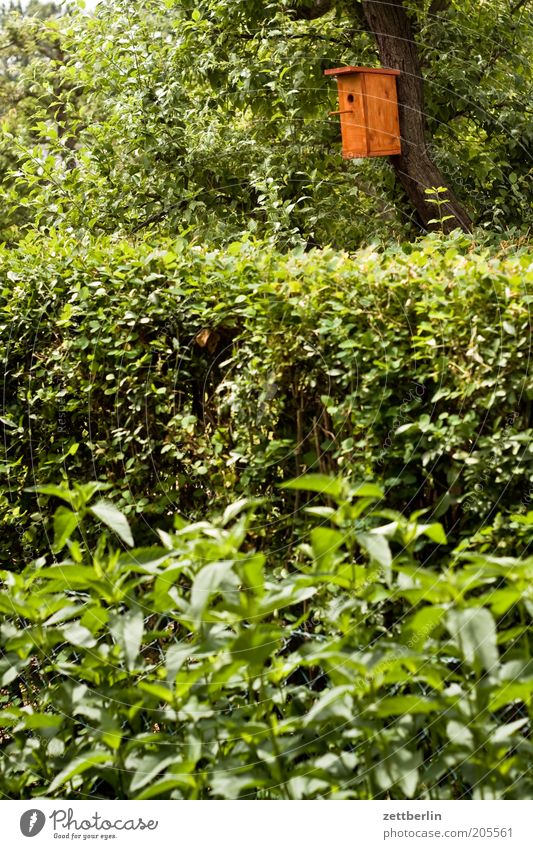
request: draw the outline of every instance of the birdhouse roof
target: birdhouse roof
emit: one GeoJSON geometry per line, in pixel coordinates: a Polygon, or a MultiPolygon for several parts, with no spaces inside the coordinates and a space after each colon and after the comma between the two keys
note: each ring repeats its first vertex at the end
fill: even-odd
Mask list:
{"type": "Polygon", "coordinates": [[[353,66],[345,66],[345,67],[329,69],[324,71],[324,75],[329,75],[336,76],[344,74],[371,73],[384,74],[398,76],[401,72],[395,69],[381,68],[373,68],[353,66]]]}

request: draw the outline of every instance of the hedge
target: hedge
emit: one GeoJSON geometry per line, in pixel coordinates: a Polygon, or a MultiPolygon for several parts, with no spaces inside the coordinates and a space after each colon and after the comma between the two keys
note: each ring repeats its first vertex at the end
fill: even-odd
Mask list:
{"type": "Polygon", "coordinates": [[[530,335],[531,252],[515,245],[512,255],[457,233],[446,239],[434,234],[414,244],[369,247],[352,256],[324,249],[281,254],[261,243],[235,242],[226,250],[211,250],[181,237],[148,245],[105,238],[84,242],[30,233],[18,249],[0,248],[4,447],[0,500],[4,559],[22,564],[46,547],[47,519],[58,502],[23,490],[36,484],[97,480],[110,484],[110,496],[129,518],[140,544],[153,539],[151,525],[170,526],[175,509],[192,519],[244,495],[270,496],[271,534],[285,538],[293,532],[275,516],[301,498],[276,489],[278,482],[309,472],[334,473],[382,483],[388,505],[408,511],[425,508],[443,523],[452,541],[489,528],[493,543],[506,549],[523,548],[522,536],[493,533],[502,516],[527,514],[532,491],[530,335]]]}

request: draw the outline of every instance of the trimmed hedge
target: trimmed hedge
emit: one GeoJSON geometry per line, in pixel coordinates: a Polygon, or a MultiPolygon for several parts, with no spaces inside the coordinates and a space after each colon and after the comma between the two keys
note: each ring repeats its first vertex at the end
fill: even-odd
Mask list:
{"type": "Polygon", "coordinates": [[[139,543],[152,538],[151,521],[163,528],[176,509],[192,518],[250,492],[271,495],[273,516],[291,503],[274,488],[279,481],[307,472],[335,472],[383,483],[388,504],[410,511],[426,506],[443,522],[452,541],[494,523],[498,513],[525,513],[529,508],[532,476],[530,343],[531,253],[515,246],[510,257],[500,248],[483,247],[461,234],[444,239],[434,234],[415,244],[368,248],[352,256],[327,250],[281,254],[255,243],[234,243],[225,252],[192,245],[180,238],[154,245],[102,239],[82,244],[31,234],[18,249],[0,249],[4,446],[0,499],[4,557],[20,562],[38,554],[45,542],[41,512],[46,502],[22,489],[47,482],[103,480],[111,485],[110,496],[129,517],[139,543]]]}

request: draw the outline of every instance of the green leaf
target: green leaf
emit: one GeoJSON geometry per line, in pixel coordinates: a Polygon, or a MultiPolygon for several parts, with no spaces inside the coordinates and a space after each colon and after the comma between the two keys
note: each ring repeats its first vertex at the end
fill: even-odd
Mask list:
{"type": "MultiPolygon", "coordinates": [[[[178,788],[193,790],[195,786],[195,779],[193,775],[184,774],[173,777],[162,778],[152,784],[134,798],[141,800],[146,799],[163,799],[172,790],[178,788]]],[[[169,773],[164,774],[169,776],[169,773]]]]}
{"type": "Polygon", "coordinates": [[[255,595],[260,596],[264,595],[264,582],[265,584],[264,568],[266,557],[263,553],[256,553],[238,562],[237,567],[239,572],[242,576],[247,585],[248,589],[252,591],[255,595]]]}
{"type": "Polygon", "coordinates": [[[474,666],[479,666],[488,671],[498,663],[499,657],[496,638],[496,628],[494,620],[490,612],[484,608],[473,608],[464,610],[453,610],[448,613],[445,624],[467,662],[474,666]]]}
{"type": "Polygon", "coordinates": [[[174,684],[177,674],[183,665],[187,658],[194,654],[194,647],[186,643],[176,643],[169,646],[165,659],[165,666],[167,674],[166,679],[169,684],[174,684]]]}
{"type": "Polygon", "coordinates": [[[74,488],[79,495],[82,504],[85,505],[92,499],[96,492],[104,491],[111,488],[111,484],[101,481],[90,481],[83,484],[74,483],[74,488]]]}
{"type": "Polygon", "coordinates": [[[102,743],[115,752],[120,748],[122,741],[123,733],[117,718],[112,709],[110,711],[102,711],[99,723],[99,729],[101,733],[100,739],[102,743]]]}
{"type": "Polygon", "coordinates": [[[85,648],[90,648],[95,646],[97,642],[90,630],[83,626],[78,621],[63,628],[62,633],[65,639],[72,645],[85,648]]]}
{"type": "Polygon", "coordinates": [[[80,621],[83,626],[87,628],[93,633],[97,633],[104,628],[108,621],[109,617],[109,610],[101,605],[96,605],[87,609],[86,609],[80,621]]]}
{"type": "Polygon", "coordinates": [[[275,654],[279,646],[281,638],[280,633],[265,625],[259,625],[252,629],[246,630],[236,639],[231,648],[231,654],[234,659],[251,667],[260,668],[269,657],[275,654]]]}
{"type": "Polygon", "coordinates": [[[22,659],[14,653],[9,653],[4,657],[0,659],[0,687],[6,687],[16,679],[22,670],[30,663],[31,657],[22,659]]]}
{"type": "Polygon", "coordinates": [[[312,597],[317,591],[317,586],[312,586],[296,585],[291,582],[286,582],[260,600],[259,612],[262,616],[302,602],[312,597]]]}
{"type": "Polygon", "coordinates": [[[260,499],[242,498],[231,504],[225,509],[222,518],[222,525],[225,526],[231,521],[235,519],[239,514],[257,504],[260,503],[260,499]]]}
{"type": "Polygon", "coordinates": [[[52,551],[57,554],[65,545],[67,540],[78,525],[78,515],[68,508],[60,505],[54,513],[54,539],[52,551]]]}
{"type": "Polygon", "coordinates": [[[102,500],[88,508],[91,513],[113,531],[128,545],[133,546],[134,542],[128,521],[122,512],[117,509],[113,504],[104,500],[102,500]]]}
{"type": "Polygon", "coordinates": [[[379,499],[384,497],[384,492],[380,486],[372,483],[362,483],[350,491],[350,495],[357,497],[374,498],[379,499]]]}
{"type": "Polygon", "coordinates": [[[505,682],[493,690],[490,696],[489,707],[490,711],[497,711],[502,707],[518,701],[522,701],[526,703],[530,700],[533,694],[533,680],[526,681],[511,682],[505,682]]]}
{"type": "Polygon", "coordinates": [[[529,717],[524,717],[507,724],[498,726],[496,730],[489,736],[490,743],[508,745],[515,736],[517,731],[523,728],[529,721],[529,717]]]}
{"type": "Polygon", "coordinates": [[[354,709],[352,691],[351,685],[341,685],[325,691],[311,708],[307,714],[304,721],[304,727],[309,727],[331,719],[342,719],[349,722],[354,716],[354,709]]]}
{"type": "Polygon", "coordinates": [[[118,645],[122,648],[125,657],[127,668],[131,670],[135,667],[135,662],[139,652],[144,631],[144,619],[141,610],[130,610],[124,614],[117,614],[111,619],[109,627],[110,632],[118,645]]]}
{"type": "Polygon", "coordinates": [[[409,644],[409,647],[419,650],[423,649],[427,639],[442,619],[446,611],[444,607],[427,605],[421,609],[407,622],[402,634],[403,640],[409,644]]]}
{"type": "Polygon", "coordinates": [[[153,682],[140,681],[138,685],[139,690],[152,696],[159,701],[163,701],[169,704],[172,704],[174,697],[174,693],[162,684],[153,682]]]}
{"type": "Polygon", "coordinates": [[[437,701],[426,699],[421,696],[411,695],[387,697],[378,702],[377,715],[381,717],[386,717],[394,715],[419,714],[425,714],[434,712],[441,709],[437,701]]]}
{"type": "Polygon", "coordinates": [[[417,526],[416,530],[415,539],[423,535],[427,537],[437,544],[447,544],[447,538],[441,523],[434,523],[417,526]]]}
{"type": "Polygon", "coordinates": [[[57,731],[63,723],[64,719],[62,716],[53,714],[35,713],[26,714],[21,711],[21,721],[20,725],[28,730],[57,731]]]}
{"type": "Polygon", "coordinates": [[[318,528],[313,528],[310,535],[311,545],[314,557],[320,568],[327,569],[334,559],[333,556],[337,549],[343,544],[344,540],[343,534],[336,530],[327,528],[320,527],[318,528]]]}
{"type": "Polygon", "coordinates": [[[123,552],[120,556],[118,563],[122,570],[130,569],[135,572],[157,575],[161,572],[160,566],[170,559],[172,553],[159,546],[151,546],[153,547],[136,548],[130,551],[123,552]]]}
{"type": "Polygon", "coordinates": [[[30,492],[34,492],[40,494],[54,496],[72,505],[75,494],[71,492],[65,487],[58,486],[53,484],[48,484],[44,485],[25,488],[25,491],[30,492]]]}
{"type": "Polygon", "coordinates": [[[372,561],[377,562],[382,568],[386,570],[390,569],[392,562],[392,556],[388,540],[383,535],[370,533],[360,533],[356,535],[358,543],[365,549],[372,561]]]}
{"type": "Polygon", "coordinates": [[[419,768],[422,762],[422,754],[418,751],[412,752],[404,748],[391,748],[384,752],[382,760],[375,770],[377,783],[385,792],[397,784],[408,798],[412,798],[415,794],[419,778],[419,768]]]}
{"type": "Polygon", "coordinates": [[[229,584],[235,588],[237,584],[237,576],[233,570],[234,564],[234,560],[227,560],[208,564],[202,568],[194,580],[191,592],[191,612],[198,623],[201,620],[202,614],[208,605],[210,597],[224,584],[229,584]]]}
{"type": "Polygon", "coordinates": [[[72,760],[53,780],[48,788],[48,793],[52,793],[76,776],[85,772],[100,764],[111,764],[110,753],[101,751],[92,751],[94,752],[82,755],[72,760]]]}
{"type": "Polygon", "coordinates": [[[449,738],[452,745],[471,750],[474,745],[474,739],[471,730],[464,724],[454,720],[447,723],[446,730],[449,738]]]}
{"type": "Polygon", "coordinates": [[[176,762],[176,755],[166,756],[159,754],[153,755],[148,755],[138,762],[137,768],[131,782],[130,790],[135,791],[140,789],[155,779],[157,775],[176,762]]]}
{"type": "Polygon", "coordinates": [[[341,500],[344,490],[344,485],[342,480],[322,474],[309,474],[286,482],[281,484],[282,489],[311,491],[330,496],[336,500],[341,500]]]}

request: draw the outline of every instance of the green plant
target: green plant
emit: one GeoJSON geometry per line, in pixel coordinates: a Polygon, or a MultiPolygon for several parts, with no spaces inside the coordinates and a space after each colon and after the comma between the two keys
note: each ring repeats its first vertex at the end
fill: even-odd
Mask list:
{"type": "MultiPolygon", "coordinates": [[[[533,560],[498,559],[484,554],[438,556],[434,567],[427,566],[427,551],[446,543],[438,523],[420,524],[384,507],[378,486],[311,474],[284,484],[286,492],[306,494],[301,544],[280,568],[269,550],[258,551],[254,505],[244,500],[231,504],[221,516],[191,524],[176,514],[173,531],[160,531],[160,545],[118,551],[104,534],[91,551],[75,539],[74,522],[65,537],[63,507],[55,514],[56,558],[46,553],[19,573],[3,570],[0,591],[3,707],[0,716],[4,731],[0,764],[0,793],[19,798],[215,798],[529,798],[530,726],[533,678],[530,664],[533,560]]],[[[73,507],[76,496],[87,504],[93,484],[75,492],[58,489],[55,494],[73,507]]],[[[124,538],[128,520],[114,512],[110,526],[124,538]]]]}
{"type": "MultiPolygon", "coordinates": [[[[147,8],[117,0],[91,14],[75,9],[57,19],[5,19],[0,81],[0,100],[4,101],[4,132],[0,153],[5,169],[2,176],[3,238],[16,244],[29,227],[74,229],[80,240],[89,234],[116,233],[131,236],[147,231],[169,236],[189,226],[201,241],[223,246],[249,235],[269,239],[281,248],[304,244],[353,250],[375,238],[400,238],[418,232],[411,208],[397,187],[393,166],[383,157],[361,163],[341,160],[338,125],[325,119],[336,95],[323,76],[324,68],[354,63],[376,66],[376,42],[361,4],[331,3],[336,10],[310,23],[294,13],[310,4],[279,2],[265,5],[212,0],[193,3],[152,0],[147,8]]],[[[434,167],[414,174],[423,186],[439,185],[439,168],[478,224],[501,232],[511,225],[525,232],[532,223],[527,213],[532,139],[529,113],[531,33],[527,4],[506,5],[494,0],[481,4],[469,1],[435,12],[422,3],[406,3],[413,25],[412,54],[417,50],[424,69],[424,106],[408,104],[427,116],[427,142],[403,165],[409,169],[429,157],[434,167]]]]}
{"type": "MultiPolygon", "coordinates": [[[[480,244],[459,234],[446,239],[434,234],[415,244],[370,248],[352,257],[329,250],[280,253],[263,244],[244,240],[220,252],[188,243],[186,237],[152,243],[99,239],[80,246],[74,238],[29,236],[19,250],[1,248],[0,331],[4,371],[3,460],[0,469],[1,525],[6,563],[28,561],[43,547],[43,518],[57,506],[53,496],[38,499],[22,489],[51,482],[98,479],[110,485],[109,497],[127,514],[139,542],[149,539],[151,523],[170,524],[175,509],[191,517],[204,515],[208,504],[222,506],[239,497],[270,495],[274,500],[272,533],[287,535],[275,519],[288,497],[273,488],[275,482],[301,473],[339,471],[382,483],[391,507],[431,508],[454,542],[492,524],[500,511],[506,529],[509,513],[525,513],[531,478],[530,431],[531,380],[527,368],[530,345],[531,256],[527,248],[480,244]]],[[[502,554],[523,551],[521,539],[503,529],[495,543],[502,554]]]]}
{"type": "Polygon", "coordinates": [[[444,187],[440,186],[438,187],[425,189],[425,194],[427,197],[427,203],[436,206],[437,218],[430,219],[428,223],[431,224],[438,224],[441,232],[445,230],[444,225],[446,221],[453,220],[454,216],[445,214],[447,206],[447,199],[441,196],[449,191],[444,187]]]}

